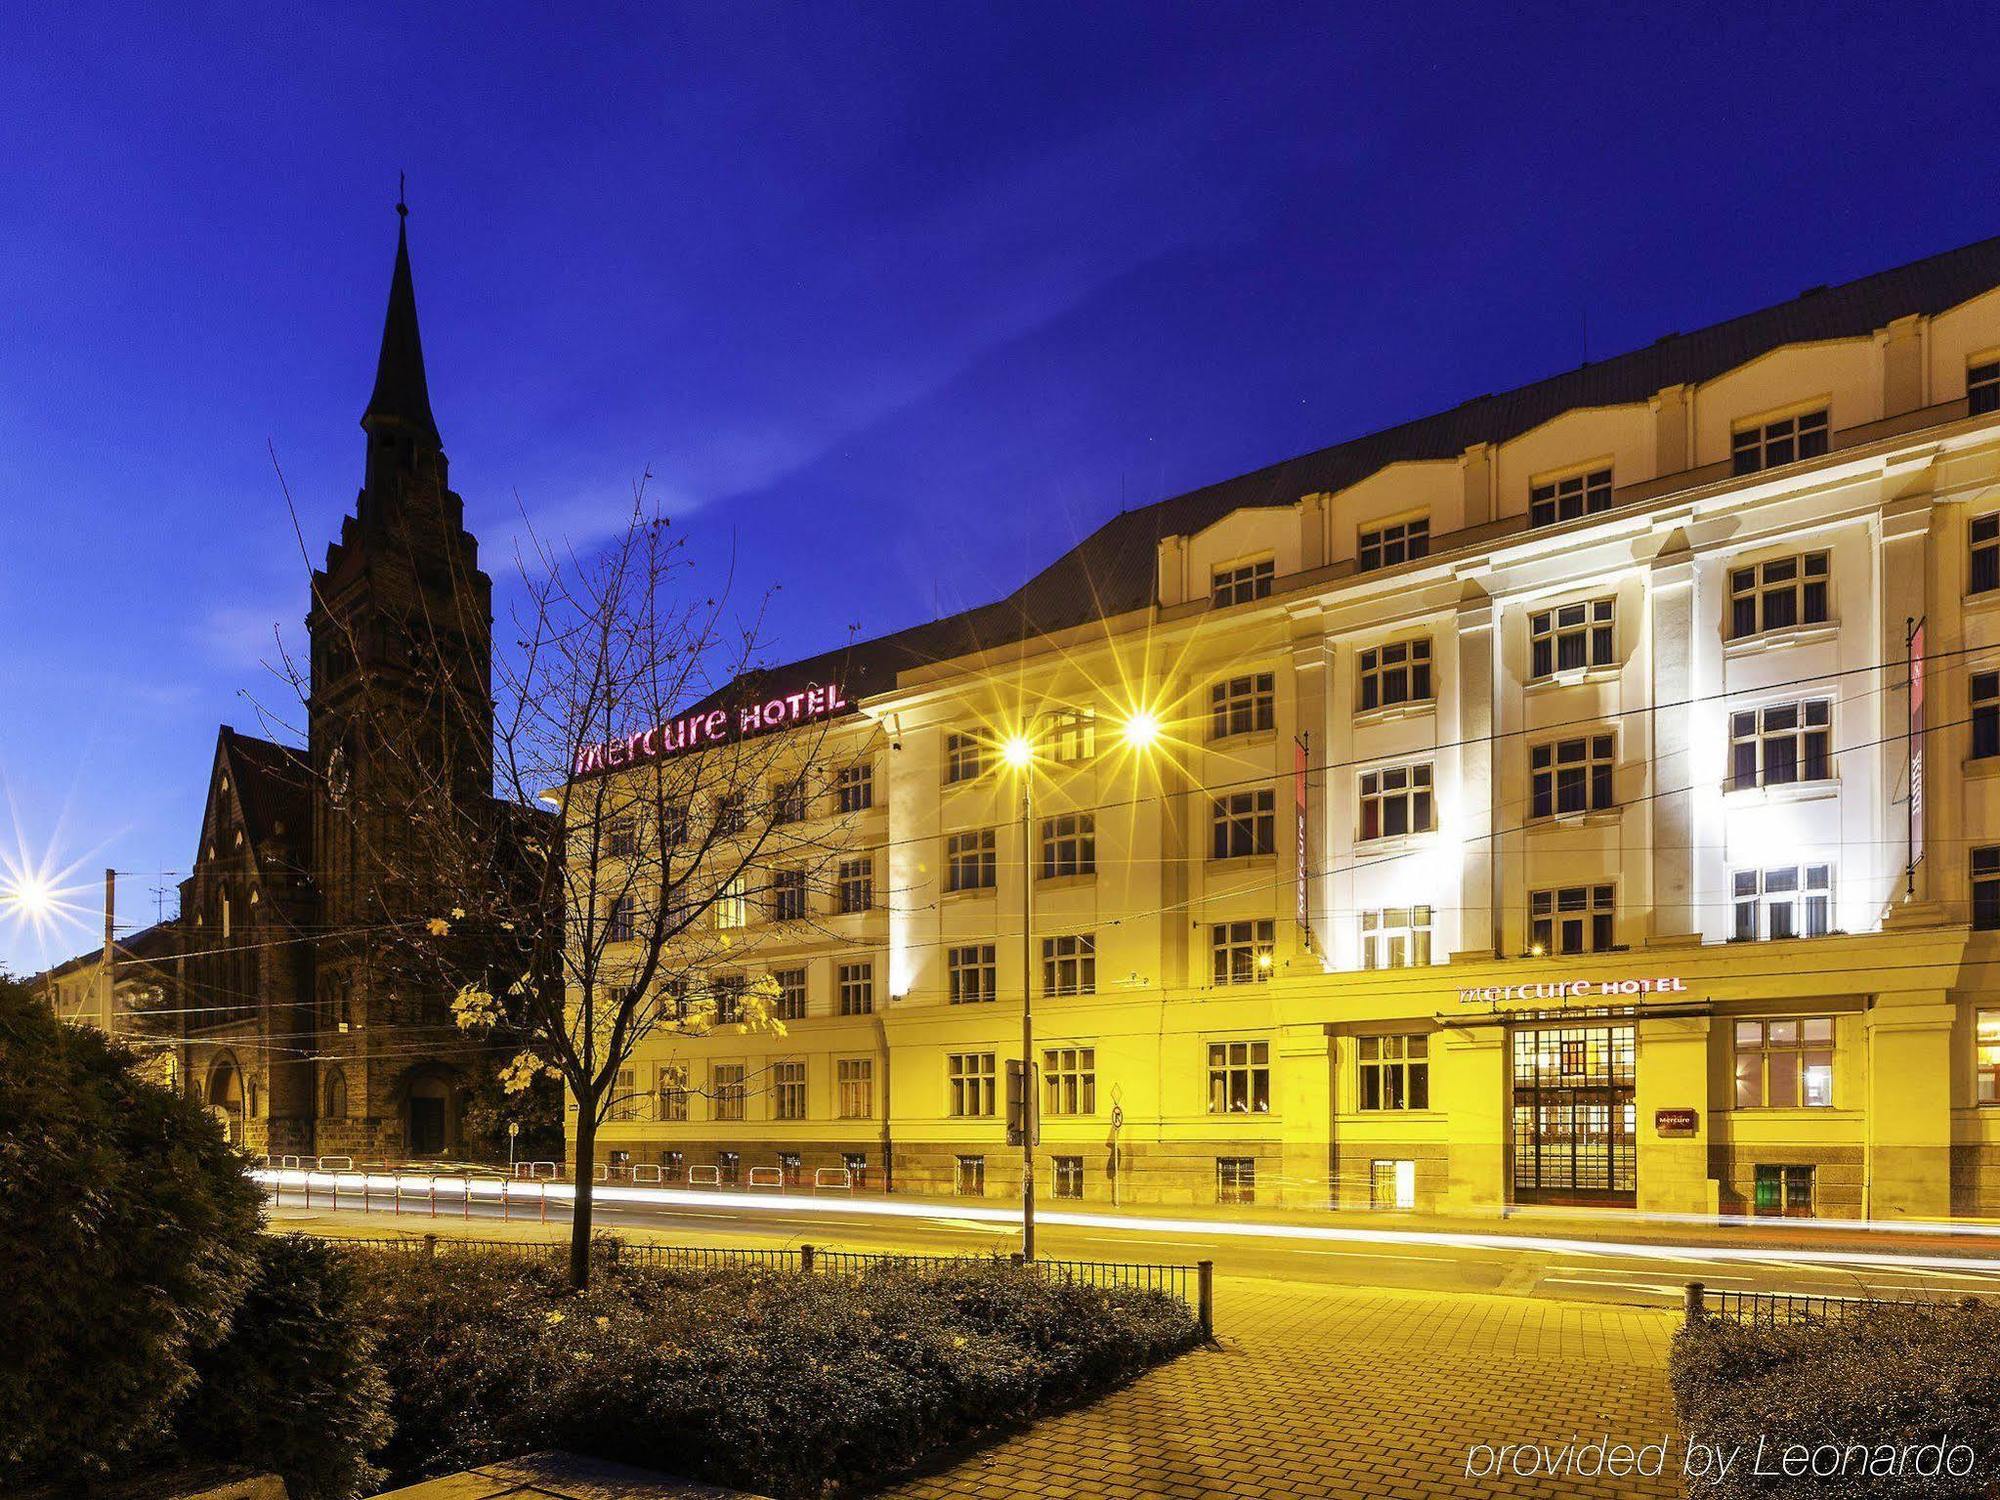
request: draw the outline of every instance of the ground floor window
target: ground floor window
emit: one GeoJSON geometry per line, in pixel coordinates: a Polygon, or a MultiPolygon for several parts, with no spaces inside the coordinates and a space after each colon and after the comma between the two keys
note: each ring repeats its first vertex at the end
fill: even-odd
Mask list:
{"type": "Polygon", "coordinates": [[[1735,1107],[1740,1108],[1832,1107],[1832,1086],[1834,1026],[1830,1017],[1736,1021],[1734,1028],[1735,1107]]]}
{"type": "Polygon", "coordinates": [[[1407,1159],[1376,1159],[1371,1162],[1370,1183],[1370,1207],[1376,1209],[1402,1210],[1415,1208],[1415,1162],[1407,1159]]]}
{"type": "Polygon", "coordinates": [[[1754,1212],[1756,1216],[1781,1217],[1812,1217],[1813,1211],[1815,1169],[1812,1165],[1758,1164],[1755,1169],[1754,1212]]]}
{"type": "Polygon", "coordinates": [[[1255,1159],[1248,1157],[1221,1157],[1216,1159],[1218,1202],[1226,1204],[1248,1204],[1255,1202],[1255,1159]]]}
{"type": "Polygon", "coordinates": [[[1083,1158],[1079,1156],[1065,1155],[1052,1157],[1052,1192],[1056,1199],[1081,1199],[1083,1195],[1083,1158]]]}
{"type": "Polygon", "coordinates": [[[960,1155],[955,1158],[955,1191],[957,1195],[979,1197],[985,1195],[985,1159],[983,1155],[960,1155]]]}
{"type": "Polygon", "coordinates": [[[799,1186],[802,1169],[801,1153],[794,1151],[787,1151],[776,1154],[783,1184],[792,1187],[799,1186]]]}
{"type": "Polygon", "coordinates": [[[852,1186],[858,1188],[866,1186],[867,1158],[865,1153],[851,1152],[842,1154],[842,1164],[848,1173],[852,1186]]]}
{"type": "Polygon", "coordinates": [[[681,1150],[661,1149],[658,1154],[663,1180],[681,1180],[685,1170],[684,1154],[681,1150]]]}
{"type": "Polygon", "coordinates": [[[736,1185],[740,1179],[740,1153],[733,1151],[720,1151],[717,1158],[718,1182],[727,1185],[736,1185]]]}

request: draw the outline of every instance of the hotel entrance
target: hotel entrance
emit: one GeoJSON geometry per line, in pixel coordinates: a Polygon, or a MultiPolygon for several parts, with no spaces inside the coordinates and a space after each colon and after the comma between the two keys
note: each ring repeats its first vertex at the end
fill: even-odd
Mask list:
{"type": "Polygon", "coordinates": [[[1512,1179],[1514,1202],[1632,1206],[1636,1200],[1635,1026],[1629,1024],[1518,1027],[1512,1034],[1512,1179]]]}

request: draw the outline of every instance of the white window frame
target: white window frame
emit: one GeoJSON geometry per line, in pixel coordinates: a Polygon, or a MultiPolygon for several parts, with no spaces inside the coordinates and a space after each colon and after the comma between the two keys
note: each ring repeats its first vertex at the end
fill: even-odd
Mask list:
{"type": "Polygon", "coordinates": [[[1424,514],[1375,523],[1359,531],[1357,537],[1357,571],[1368,572],[1423,559],[1430,554],[1430,517],[1424,514]]]}
{"type": "Polygon", "coordinates": [[[1436,824],[1435,788],[1432,763],[1418,762],[1372,768],[1357,775],[1357,843],[1412,836],[1434,831],[1436,824]],[[1401,806],[1401,828],[1390,829],[1390,808],[1401,806]]]}
{"type": "Polygon", "coordinates": [[[1431,637],[1417,636],[1384,643],[1359,650],[1356,655],[1356,712],[1364,714],[1396,707],[1434,703],[1435,697],[1431,637]]]}
{"type": "Polygon", "coordinates": [[[783,1121],[802,1121],[808,1118],[808,1066],[805,1060],[787,1059],[772,1063],[772,1093],[773,1119],[783,1121]]]}
{"type": "Polygon", "coordinates": [[[1275,824],[1275,793],[1270,787],[1225,793],[1212,799],[1210,861],[1221,861],[1274,855],[1276,847],[1275,824]]]}
{"type": "Polygon", "coordinates": [[[979,1004],[997,1000],[997,945],[993,943],[958,944],[947,948],[948,1001],[952,1004],[979,1004]]]}
{"type": "Polygon", "coordinates": [[[1616,757],[1615,732],[1605,731],[1569,736],[1530,747],[1530,820],[1561,819],[1617,808],[1615,781],[1616,757]]]}
{"type": "Polygon", "coordinates": [[[874,964],[872,959],[862,959],[838,963],[836,967],[836,1013],[841,1016],[868,1015],[874,1013],[874,964]]]}
{"type": "Polygon", "coordinates": [[[1827,936],[1834,931],[1837,916],[1834,900],[1835,872],[1831,861],[1738,870],[1731,871],[1732,924],[1730,941],[1744,942],[1827,936]]]}
{"type": "Polygon", "coordinates": [[[1063,1046],[1043,1049],[1044,1114],[1051,1117],[1089,1117],[1097,1114],[1095,1046],[1063,1046]]]}
{"type": "Polygon", "coordinates": [[[1211,981],[1217,987],[1262,983],[1270,980],[1275,964],[1275,921],[1271,919],[1249,919],[1211,924],[1211,981]]]}
{"type": "Polygon", "coordinates": [[[1096,875],[1096,845],[1094,812],[1076,812],[1044,817],[1038,826],[1037,878],[1043,880],[1096,875]]]}
{"type": "Polygon", "coordinates": [[[961,784],[977,779],[984,774],[988,747],[985,741],[977,735],[954,731],[946,734],[946,770],[945,781],[947,785],[961,784]]]}
{"type": "Polygon", "coordinates": [[[1555,605],[1529,612],[1529,681],[1545,681],[1572,673],[1616,667],[1616,596],[1605,596],[1555,605]]]}
{"type": "Polygon", "coordinates": [[[1275,726],[1275,673],[1255,672],[1217,680],[1209,686],[1209,737],[1212,742],[1273,731],[1275,726]]]}
{"type": "Polygon", "coordinates": [[[1207,1061],[1208,1093],[1207,1113],[1211,1115],[1254,1115],[1270,1113],[1271,1086],[1270,1045],[1266,1038],[1227,1038],[1204,1042],[1207,1061]]]}
{"type": "Polygon", "coordinates": [[[947,834],[946,841],[947,892],[991,891],[997,886],[997,840],[995,830],[988,828],[947,834]]]}
{"type": "Polygon", "coordinates": [[[950,1118],[993,1118],[996,1113],[996,1081],[995,1054],[991,1052],[947,1053],[947,1112],[950,1118]]]}
{"type": "Polygon", "coordinates": [[[1759,787],[1814,784],[1834,779],[1835,769],[1831,719],[1832,699],[1826,696],[1785,700],[1729,712],[1730,745],[1725,790],[1733,793],[1759,787]],[[1772,749],[1790,742],[1789,761],[1780,760],[1780,769],[1789,766],[1790,775],[1772,775],[1772,749]],[[1823,740],[1819,761],[1820,775],[1808,775],[1814,767],[1814,740],[1823,740]],[[1745,777],[1743,764],[1746,750],[1754,762],[1754,776],[1745,777]],[[1794,720],[1789,726],[1781,721],[1787,714],[1794,720]]]}
{"type": "Polygon", "coordinates": [[[1056,934],[1041,940],[1043,995],[1049,997],[1072,997],[1096,994],[1096,950],[1094,933],[1056,934]]]}
{"type": "Polygon", "coordinates": [[[1834,624],[1831,594],[1831,551],[1825,548],[1727,566],[1728,640],[1733,643],[1781,632],[1813,629],[1834,624]]]}
{"type": "Polygon", "coordinates": [[[1547,956],[1601,953],[1617,946],[1616,886],[1608,882],[1594,882],[1580,885],[1537,890],[1530,893],[1529,914],[1529,938],[1531,949],[1538,945],[1547,956]]]}
{"type": "Polygon", "coordinates": [[[1530,483],[1529,524],[1533,528],[1555,525],[1612,509],[1612,465],[1604,464],[1530,483]]]}
{"type": "Polygon", "coordinates": [[[1214,607],[1225,607],[1269,597],[1273,591],[1275,579],[1275,559],[1267,557],[1260,559],[1213,568],[1211,572],[1211,602],[1214,607]]]}
{"type": "Polygon", "coordinates": [[[1365,970],[1428,966],[1431,962],[1433,909],[1428,905],[1369,910],[1360,913],[1362,965],[1365,970]]]}
{"type": "Polygon", "coordinates": [[[1822,404],[1783,415],[1770,416],[1739,424],[1732,430],[1731,461],[1733,474],[1740,476],[1757,473],[1826,454],[1830,446],[1830,404],[1822,404]]]}
{"type": "Polygon", "coordinates": [[[872,1058],[836,1058],[836,1104],[839,1119],[868,1119],[874,1116],[872,1058]]]}

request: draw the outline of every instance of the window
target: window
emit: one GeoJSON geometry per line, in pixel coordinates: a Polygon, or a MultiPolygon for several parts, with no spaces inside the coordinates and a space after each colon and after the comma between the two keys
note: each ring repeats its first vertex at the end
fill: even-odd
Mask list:
{"type": "Polygon", "coordinates": [[[1742,428],[1735,432],[1732,445],[1733,473],[1742,475],[1821,455],[1828,451],[1828,409],[1823,409],[1742,428]]]}
{"type": "Polygon", "coordinates": [[[860,812],[873,806],[873,762],[862,761],[841,767],[836,774],[836,804],[838,812],[845,814],[860,812]]]}
{"type": "Polygon", "coordinates": [[[1973,518],[1969,526],[1970,560],[1968,592],[1978,594],[2000,588],[2000,513],[1973,518]]]}
{"type": "Polygon", "coordinates": [[[608,909],[605,921],[605,937],[608,942],[629,942],[633,940],[635,928],[633,902],[629,896],[622,895],[613,899],[608,909]]]}
{"type": "Polygon", "coordinates": [[[717,1153],[717,1164],[718,1181],[720,1185],[735,1186],[740,1182],[740,1152],[724,1150],[717,1153]]]}
{"type": "Polygon", "coordinates": [[[1830,700],[1816,699],[1735,712],[1731,716],[1731,772],[1728,790],[1735,791],[1761,786],[1826,780],[1832,776],[1830,753],[1830,700]]]}
{"type": "Polygon", "coordinates": [[[1981,1105],[2000,1104],[2000,1010],[1978,1010],[1976,1014],[1975,1046],[1976,1100],[1981,1105]]]}
{"type": "Polygon", "coordinates": [[[1267,919],[1211,924],[1212,977],[1215,985],[1255,983],[1268,980],[1273,968],[1276,923],[1267,919]]]}
{"type": "Polygon", "coordinates": [[[1734,871],[1732,878],[1734,913],[1733,941],[1825,936],[1832,930],[1831,865],[1823,864],[1734,871]]]}
{"type": "Polygon", "coordinates": [[[987,829],[949,835],[946,842],[947,868],[947,890],[951,892],[994,889],[997,876],[995,832],[987,829]]]}
{"type": "Polygon", "coordinates": [[[776,1154],[782,1185],[789,1187],[799,1186],[802,1170],[802,1160],[801,1153],[794,1151],[781,1151],[776,1154]]]}
{"type": "Polygon", "coordinates": [[[808,995],[807,988],[807,970],[801,966],[773,970],[772,978],[777,990],[775,1012],[778,1019],[787,1021],[804,1019],[807,1014],[808,995]]]}
{"type": "Polygon", "coordinates": [[[1616,805],[1613,793],[1614,735],[1607,733],[1580,737],[1534,746],[1531,751],[1531,817],[1542,818],[1608,809],[1616,805]]]}
{"type": "Polygon", "coordinates": [[[1365,1111],[1428,1110],[1428,1035],[1422,1034],[1358,1037],[1358,1107],[1365,1111]]]}
{"type": "Polygon", "coordinates": [[[748,922],[748,903],[745,891],[745,879],[741,873],[726,882],[717,894],[714,909],[716,927],[724,930],[743,928],[748,922]]]}
{"type": "Polygon", "coordinates": [[[1429,521],[1425,516],[1360,531],[1358,550],[1359,569],[1363,572],[1421,559],[1429,553],[1429,521]]]}
{"type": "Polygon", "coordinates": [[[1530,492],[1530,526],[1539,527],[1577,519],[1585,515],[1610,510],[1612,502],[1612,474],[1608,468],[1533,485],[1530,492]]]}
{"type": "Polygon", "coordinates": [[[1044,819],[1040,826],[1040,878],[1044,879],[1095,874],[1095,845],[1094,814],[1078,813],[1044,819]]]}
{"type": "Polygon", "coordinates": [[[985,1192],[985,1157],[976,1155],[962,1155],[955,1158],[954,1192],[959,1196],[982,1197],[985,1192]]]}
{"type": "Polygon", "coordinates": [[[1272,558],[1213,570],[1211,598],[1214,606],[1223,607],[1268,597],[1273,590],[1275,567],[1272,558]]]}
{"type": "Polygon", "coordinates": [[[1215,798],[1212,803],[1212,841],[1211,858],[1216,860],[1271,855],[1275,850],[1274,792],[1269,789],[1236,793],[1215,798]]]}
{"type": "Polygon", "coordinates": [[[1431,961],[1432,908],[1426,905],[1366,911],[1361,914],[1363,969],[1376,969],[1428,965],[1431,961]]]}
{"type": "Polygon", "coordinates": [[[985,770],[985,745],[978,737],[968,734],[953,732],[946,735],[946,783],[959,783],[977,779],[985,770]]]}
{"type": "Polygon", "coordinates": [[[803,777],[780,781],[773,785],[771,797],[773,823],[780,824],[794,823],[805,820],[808,815],[808,796],[803,777]]]}
{"type": "Polygon", "coordinates": [[[1057,764],[1075,764],[1091,760],[1095,754],[1095,712],[1089,709],[1058,709],[1041,715],[1035,728],[1034,743],[1039,751],[1057,764]]]}
{"type": "Polygon", "coordinates": [[[714,815],[717,835],[726,836],[742,832],[746,825],[745,797],[741,792],[723,794],[716,799],[714,815]]]}
{"type": "Polygon", "coordinates": [[[1805,1218],[1813,1216],[1813,1202],[1815,1169],[1812,1165],[1758,1163],[1755,1168],[1754,1215],[1761,1217],[1805,1218]]]}
{"type": "Polygon", "coordinates": [[[1211,739],[1221,739],[1239,735],[1273,730],[1274,726],[1274,674],[1258,673],[1226,679],[1211,685],[1211,739]]]}
{"type": "Polygon", "coordinates": [[[348,1093],[344,1070],[336,1066],[329,1069],[325,1077],[324,1097],[325,1101],[324,1110],[325,1116],[330,1119],[346,1119],[348,1112],[348,1093]]]}
{"type": "Polygon", "coordinates": [[[807,897],[806,874],[802,869],[787,869],[773,872],[771,891],[771,913],[775,920],[784,921],[803,920],[807,914],[807,897]]]}
{"type": "Polygon", "coordinates": [[[746,1067],[742,1064],[718,1064],[712,1066],[711,1087],[715,1119],[719,1121],[742,1121],[745,1117],[746,1089],[745,1085],[746,1067]]]}
{"type": "Polygon", "coordinates": [[[687,807],[673,806],[662,809],[661,840],[663,848],[675,848],[686,842],[689,818],[687,807]]]}
{"type": "Polygon", "coordinates": [[[1829,1018],[1740,1020],[1734,1026],[1736,1108],[1832,1107],[1833,1021],[1829,1018]]]}
{"type": "Polygon", "coordinates": [[[1360,776],[1360,837],[1363,841],[1429,831],[1433,823],[1432,768],[1428,763],[1366,772],[1360,776]]]}
{"type": "Polygon", "coordinates": [[[1531,679],[1544,679],[1560,673],[1615,665],[1615,599],[1606,598],[1563,605],[1530,613],[1531,679]]]}
{"type": "Polygon", "coordinates": [[[841,1119],[865,1119],[873,1116],[872,1058],[843,1058],[836,1061],[837,1111],[841,1119]]]}
{"type": "Polygon", "coordinates": [[[1093,1047],[1063,1047],[1044,1050],[1043,1056],[1044,1113],[1050,1116],[1087,1116],[1096,1114],[1095,1081],[1095,1056],[1093,1047]]]}
{"type": "Polygon", "coordinates": [[[997,991],[996,944],[987,943],[953,947],[947,950],[947,969],[950,1004],[982,1003],[995,1000],[997,991]]]}
{"type": "Polygon", "coordinates": [[[838,1015],[846,1016],[864,1015],[873,1013],[873,974],[872,961],[841,963],[836,966],[838,1015]]]}
{"type": "Polygon", "coordinates": [[[747,988],[745,977],[740,973],[726,973],[714,976],[711,982],[715,1006],[715,1024],[720,1025],[736,1024],[741,1018],[742,998],[747,988]]]}
{"type": "Polygon", "coordinates": [[[636,841],[633,822],[628,818],[617,818],[607,825],[605,845],[607,855],[613,858],[630,858],[636,851],[636,841]]]}
{"type": "Polygon", "coordinates": [[[659,1165],[661,1166],[663,1179],[671,1182],[684,1180],[685,1168],[685,1156],[683,1151],[676,1149],[661,1149],[658,1153],[659,1165]]]}
{"type": "Polygon", "coordinates": [[[1238,1040],[1208,1043],[1209,1114],[1267,1113],[1270,1106],[1270,1082],[1267,1041],[1238,1040]]]}
{"type": "Polygon", "coordinates": [[[837,910],[845,915],[867,911],[873,904],[873,868],[871,859],[864,857],[857,859],[846,859],[839,862],[836,881],[837,910]]]}
{"type": "Polygon", "coordinates": [[[1248,1157],[1218,1157],[1216,1161],[1218,1202],[1224,1204],[1249,1204],[1255,1202],[1255,1160],[1248,1157]]]}
{"type": "Polygon", "coordinates": [[[1972,758],[1983,759],[2000,755],[2000,672],[1975,672],[1970,675],[1971,724],[1972,734],[1972,758]]]}
{"type": "Polygon", "coordinates": [[[1431,666],[1432,642],[1426,638],[1391,643],[1362,650],[1358,655],[1358,711],[1363,712],[1409,703],[1430,702],[1433,697],[1431,666]]]}
{"type": "Polygon", "coordinates": [[[1969,366],[1967,376],[1968,415],[1978,415],[2000,411],[2000,361],[1988,361],[1969,366]]]}
{"type": "Polygon", "coordinates": [[[1614,944],[1614,886],[1608,885],[1570,887],[1532,892],[1530,900],[1530,944],[1544,953],[1577,954],[1608,951],[1614,944]]]}
{"type": "Polygon", "coordinates": [[[630,1121],[638,1118],[638,1096],[636,1091],[635,1070],[630,1067],[618,1069],[610,1098],[607,1102],[606,1119],[610,1121],[630,1121]]]}
{"type": "Polygon", "coordinates": [[[1415,1161],[1408,1159],[1377,1159],[1370,1162],[1370,1208],[1380,1210],[1406,1210],[1415,1208],[1415,1161]]]}
{"type": "Polygon", "coordinates": [[[2000,930],[2000,846],[1981,846],[1970,850],[1971,910],[1971,924],[1976,931],[2000,930]]]}
{"type": "Polygon", "coordinates": [[[806,1118],[807,1106],[807,1064],[803,1061],[786,1061],[774,1064],[772,1071],[774,1118],[780,1120],[802,1120],[806,1118]]]}
{"type": "Polygon", "coordinates": [[[658,1118],[665,1122],[686,1122],[688,1118],[689,1071],[686,1063],[660,1064],[656,1073],[656,1091],[658,1118]]]}
{"type": "Polygon", "coordinates": [[[1095,994],[1095,934],[1078,934],[1046,938],[1042,943],[1043,977],[1044,994],[1051,997],[1095,994]]]}
{"type": "Polygon", "coordinates": [[[1063,1155],[1052,1157],[1052,1196],[1058,1199],[1079,1199],[1083,1198],[1083,1160],[1081,1156],[1063,1155]]]}
{"type": "Polygon", "coordinates": [[[962,1118],[989,1117],[995,1115],[995,1060],[993,1052],[949,1054],[947,1060],[950,1116],[962,1118]]]}
{"type": "Polygon", "coordinates": [[[844,1152],[841,1157],[843,1168],[849,1173],[851,1186],[859,1188],[866,1186],[867,1162],[866,1154],[862,1152],[844,1152]]]}
{"type": "Polygon", "coordinates": [[[1768,632],[1826,623],[1829,618],[1829,595],[1830,553],[1820,552],[1775,559],[1750,566],[1730,569],[1730,639],[1737,640],[1768,632]]]}

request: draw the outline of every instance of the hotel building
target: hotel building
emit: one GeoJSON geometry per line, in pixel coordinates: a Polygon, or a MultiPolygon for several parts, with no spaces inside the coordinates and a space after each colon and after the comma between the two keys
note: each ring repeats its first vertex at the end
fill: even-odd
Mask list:
{"type": "Polygon", "coordinates": [[[1793,300],[1118,516],[1002,602],[769,673],[769,693],[823,692],[802,816],[845,843],[838,882],[801,921],[798,891],[775,877],[749,910],[786,1030],[649,1038],[599,1139],[614,1161],[733,1181],[849,1165],[877,1190],[1014,1197],[1022,1168],[1005,1117],[1024,983],[1033,986],[1041,1196],[1103,1204],[1257,1204],[1484,1214],[1522,1203],[1587,1203],[1658,1211],[1902,1218],[2000,1210],[2000,239],[1793,300]]]}

